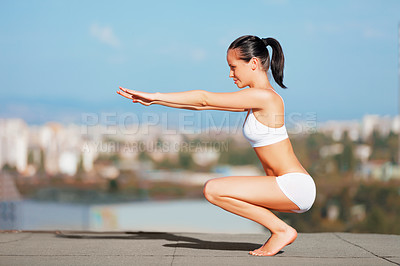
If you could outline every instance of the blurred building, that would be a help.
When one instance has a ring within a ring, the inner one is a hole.
[[[352,121],[330,121],[324,122],[319,124],[318,131],[331,136],[335,141],[339,141],[342,139],[344,132],[348,131],[348,135],[349,137],[352,141],[356,141],[360,138],[361,130],[361,125],[359,121],[355,120],[350,120]]]
[[[72,125],[65,127],[63,125],[55,123],[49,123],[41,127],[39,135],[39,144],[44,153],[44,165],[46,173],[53,175],[60,173],[72,176],[76,174],[79,161],[80,161],[80,153],[82,142],[79,127]]]
[[[345,131],[347,131],[349,137],[352,141],[356,141],[360,139],[365,140],[371,136],[374,130],[380,133],[381,136],[387,136],[391,131],[394,133],[400,133],[400,116],[392,117],[388,116],[370,115],[365,115],[361,121],[356,120],[342,121],[335,121],[335,120],[324,122],[319,123],[318,130],[320,132],[330,135],[335,141],[339,141],[342,137]]]
[[[27,169],[28,149],[29,129],[26,123],[21,119],[0,119],[0,164],[1,168],[6,164],[10,167],[15,167],[18,172],[22,173]]]
[[[392,118],[388,116],[385,116],[381,117],[377,115],[367,115],[363,117],[362,124],[362,133],[363,141],[371,136],[373,131],[375,130],[379,132],[381,136],[388,136],[391,130],[392,131],[398,134],[398,128],[397,124],[398,122],[398,118]]]

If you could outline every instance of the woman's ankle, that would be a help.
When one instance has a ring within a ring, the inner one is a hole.
[[[294,228],[286,224],[283,224],[278,226],[272,230],[270,228],[271,234],[279,234],[286,233],[290,231],[297,231]]]

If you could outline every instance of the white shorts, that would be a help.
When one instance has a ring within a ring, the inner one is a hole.
[[[316,187],[314,182],[311,176],[303,173],[288,173],[281,176],[275,177],[278,185],[285,195],[294,203],[298,206],[300,210],[291,210],[297,213],[302,213],[308,211],[312,206],[315,200],[316,194]]]

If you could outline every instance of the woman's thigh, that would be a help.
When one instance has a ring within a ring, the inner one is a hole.
[[[204,194],[209,201],[218,204],[218,198],[228,197],[243,201],[270,209],[281,211],[299,210],[298,206],[291,201],[281,190],[278,185],[275,176],[231,176],[227,177],[222,177],[209,180],[205,185],[204,190]]]

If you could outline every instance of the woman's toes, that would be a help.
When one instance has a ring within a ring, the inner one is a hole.
[[[254,251],[250,251],[249,253],[254,256],[260,256],[262,255],[258,252],[260,251],[255,250]]]
[[[264,251],[257,250],[253,251],[249,251],[249,255],[250,254],[254,256],[271,256],[275,255],[275,254],[269,251]]]

